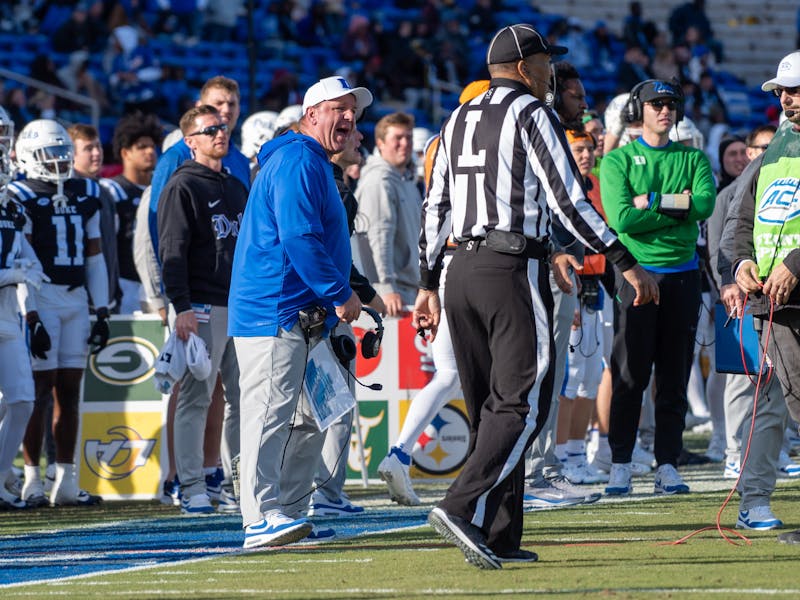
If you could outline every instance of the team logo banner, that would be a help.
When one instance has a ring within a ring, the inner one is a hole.
[[[155,392],[152,380],[156,359],[165,339],[165,329],[161,324],[160,319],[130,319],[123,317],[117,318],[113,317],[109,320],[110,336],[107,346],[96,354],[89,354],[84,386],[83,402],[146,401],[161,401],[160,395]]]
[[[413,397],[430,381],[435,371],[428,341],[418,336],[411,324],[411,316],[398,319],[388,318],[384,320],[385,331],[380,354],[374,359],[365,359],[357,352],[355,374],[366,383],[382,383],[382,391],[370,390],[357,386],[356,395],[361,413],[361,425],[368,476],[371,480],[377,477],[377,466],[386,454],[390,445],[397,439]],[[416,442],[412,454],[414,462],[410,473],[413,478],[454,478],[466,459],[469,442],[469,425],[462,398],[454,397],[425,429]],[[359,479],[361,465],[354,432],[348,463],[348,479]],[[357,344],[371,325],[368,317],[353,323]]]
[[[80,479],[81,486],[91,493],[101,495],[106,498],[146,499],[156,497],[161,479],[161,435],[163,419],[161,412],[111,412],[83,413],[82,428]]]

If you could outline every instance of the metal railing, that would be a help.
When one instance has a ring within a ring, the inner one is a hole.
[[[99,129],[100,117],[100,107],[98,102],[93,98],[72,92],[66,89],[58,87],[0,67],[0,77],[18,82],[19,83],[65,99],[78,104],[83,105],[88,107],[91,115],[91,124],[97,129]]]

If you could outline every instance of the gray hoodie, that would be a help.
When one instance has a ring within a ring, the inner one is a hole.
[[[355,196],[359,206],[359,212],[356,218],[356,234],[354,243],[360,256],[364,274],[381,296],[393,292],[400,293],[404,305],[413,305],[419,285],[419,243],[422,201],[412,166],[402,172],[394,168],[379,155],[375,154],[370,156],[362,170]]]

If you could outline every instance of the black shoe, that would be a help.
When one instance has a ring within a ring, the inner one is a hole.
[[[519,549],[514,551],[500,552],[495,552],[497,559],[502,563],[525,563],[538,561],[538,556],[535,552]]]
[[[794,531],[782,533],[777,536],[777,538],[780,543],[791,544],[800,544],[800,529]]]
[[[710,463],[711,461],[707,456],[695,453],[687,450],[684,447],[681,451],[677,461],[677,466],[700,465]]]
[[[447,514],[442,508],[436,507],[430,513],[428,519],[429,524],[444,538],[458,547],[464,554],[469,563],[479,568],[486,569],[501,569],[502,565],[498,557],[485,545],[485,537],[478,528],[462,518]]]

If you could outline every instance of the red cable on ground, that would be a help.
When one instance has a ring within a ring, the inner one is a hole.
[[[770,308],[766,334],[763,346],[764,350],[760,361],[758,377],[755,381],[747,369],[743,340],[743,318],[740,319],[739,328],[741,357],[745,373],[750,381],[755,386],[753,410],[750,428],[744,455],[740,463],[739,475],[717,513],[714,526],[707,526],[697,530],[675,541],[661,543],[667,545],[677,545],[685,542],[692,537],[702,532],[716,529],[724,540],[732,545],[740,545],[738,541],[731,539],[725,532],[731,533],[749,545],[753,544],[751,540],[741,533],[732,528],[721,526],[721,519],[724,511],[737,488],[749,455],[752,437],[754,429],[762,380],[764,373],[764,364],[768,365],[768,375],[765,383],[768,384],[772,375],[772,365],[767,360],[766,348],[768,348],[774,311],[774,302],[770,297]],[[742,311],[742,317],[748,300],[745,296]]]

